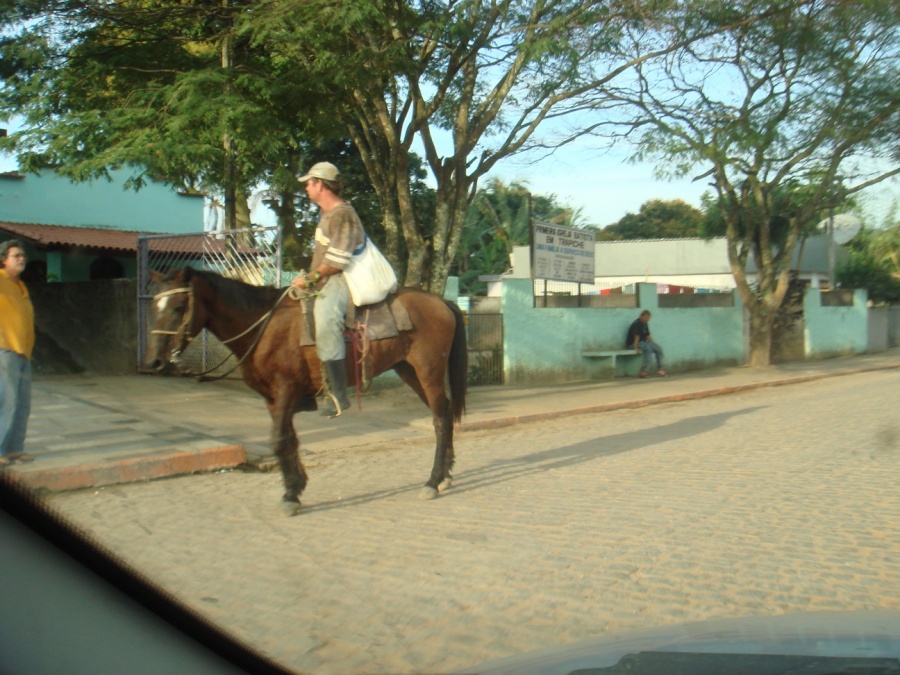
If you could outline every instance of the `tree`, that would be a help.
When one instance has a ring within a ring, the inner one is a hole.
[[[867,247],[874,259],[880,264],[884,266],[895,279],[900,279],[900,221],[897,217],[897,206],[895,202],[885,220],[885,227],[879,231],[868,233],[867,242]]]
[[[0,11],[7,29],[0,44],[0,115],[21,117],[22,129],[3,141],[5,149],[15,150],[24,171],[52,168],[76,181],[108,176],[109,167],[130,167],[133,175],[127,186],[139,189],[148,177],[200,190],[224,204],[226,228],[250,226],[248,198],[260,183],[268,186],[267,200],[288,234],[294,229],[297,196],[303,192],[296,179],[315,144],[343,130],[316,102],[316,92],[299,71],[272,79],[267,54],[240,36],[237,28],[253,12],[256,2],[188,3],[154,0],[37,3],[12,1]]]
[[[871,301],[878,303],[900,303],[900,223],[896,223],[891,227],[881,230],[864,229],[848,245],[850,256],[847,262],[838,267],[836,275],[839,283],[844,286],[867,289]]]
[[[460,242],[455,259],[455,273],[460,277],[460,292],[476,295],[484,291],[485,285],[476,278],[480,275],[503,274],[510,269],[510,257],[514,247],[529,244],[531,222],[544,221],[571,227],[578,227],[578,212],[558,204],[556,195],[532,195],[527,186],[514,182],[508,185],[497,179],[492,179],[486,187],[479,190],[467,211]]]
[[[21,116],[23,128],[1,143],[16,152],[25,171],[50,168],[77,181],[107,176],[110,166],[129,166],[133,174],[127,186],[139,189],[148,176],[202,191],[223,207],[225,228],[243,228],[251,226],[249,198],[262,199],[275,214],[284,236],[287,265],[307,265],[317,215],[296,178],[314,162],[325,159],[340,165],[347,182],[347,191],[374,239],[381,241],[381,210],[357,152],[322,88],[299,67],[276,69],[263,45],[251,44],[242,26],[254,18],[255,2],[185,4],[168,0],[140,0],[112,4],[96,1],[34,4],[24,0],[8,4],[0,13],[9,29],[0,43],[0,114]],[[415,207],[425,214],[433,191],[424,185],[421,160],[410,153],[408,181]]]
[[[648,239],[693,237],[703,236],[704,216],[703,212],[681,200],[662,200],[654,199],[642,204],[638,213],[628,213],[616,223],[608,226],[598,233],[598,239],[607,240]]]
[[[464,214],[478,181],[500,158],[527,148],[536,128],[584,88],[576,75],[596,84],[586,56],[613,38],[621,22],[641,17],[585,6],[573,0],[536,1],[533,6],[509,0],[492,7],[461,3],[382,3],[381,0],[289,1],[182,4],[171,0],[62,2],[49,5],[21,0],[7,4],[3,17],[11,28],[0,49],[4,84],[0,112],[25,116],[24,130],[12,136],[5,147],[15,147],[26,171],[51,166],[78,180],[105,174],[108,166],[145,167],[148,174],[222,194],[228,223],[247,213],[246,199],[256,185],[269,185],[267,199],[287,232],[291,227],[298,192],[295,178],[308,163],[310,146],[336,134],[337,125],[355,141],[379,201],[387,249],[393,260],[407,269],[407,283],[431,286],[440,291],[459,241]],[[418,188],[412,140],[423,142],[427,164],[437,184],[434,203]],[[447,158],[435,137],[449,130],[452,150]],[[493,148],[491,134],[507,124],[505,135]],[[136,168],[135,187],[144,179],[143,168]],[[482,153],[473,170],[471,155]]]
[[[385,248],[385,238],[380,226],[382,218],[379,201],[368,179],[365,167],[355,147],[349,139],[330,139],[308,149],[306,154],[309,158],[308,166],[319,161],[329,161],[339,166],[344,183],[342,196],[353,204],[368,234],[380,248]],[[295,270],[309,265],[314,246],[314,235],[319,216],[318,207],[312,204],[304,192],[291,199],[297,213],[297,225],[293,230],[285,229],[285,253]],[[410,181],[416,214],[425,214],[433,209],[434,191],[424,183],[425,174],[421,158],[414,154],[410,154]]]
[[[735,26],[714,39],[695,41],[686,49],[642,62],[598,98],[598,107],[618,110],[626,135],[638,144],[637,159],[661,159],[661,172],[684,176],[702,166],[716,193],[716,204],[728,241],[728,253],[737,288],[751,315],[750,366],[766,366],[770,361],[772,322],[787,289],[791,256],[804,231],[851,195],[900,172],[896,160],[900,131],[897,15],[892,2],[876,0],[864,3],[824,0],[772,3],[743,0],[733,3],[696,4],[695,19],[721,25],[734,20]],[[754,282],[745,273],[751,256],[759,273]],[[635,40],[635,56],[653,46]],[[758,12],[757,21],[745,21]]]
[[[11,114],[25,111],[30,126],[9,143],[30,150],[30,166],[60,165],[77,178],[102,173],[107,166],[146,162],[151,172],[172,180],[221,187],[231,223],[240,211],[238,204],[256,184],[268,183],[280,222],[293,216],[297,173],[308,164],[306,150],[334,133],[337,124],[353,139],[379,202],[387,252],[396,264],[405,266],[405,282],[441,291],[461,238],[464,215],[481,179],[507,156],[530,151],[550,151],[594,129],[602,121],[584,116],[599,91],[605,99],[609,84],[632,67],[680,50],[729,26],[751,25],[758,17],[699,16],[692,3],[621,3],[574,0],[480,1],[280,0],[186,4],[168,0],[127,0],[115,3],[66,0],[50,5],[23,0],[10,0],[2,18],[18,24],[2,47],[3,90],[0,110]],[[433,205],[425,212],[416,197],[413,146],[419,143],[435,186]],[[649,49],[629,51],[631,39]]]
[[[648,54],[622,56],[618,46],[623,37],[639,30],[653,31],[662,13],[682,13],[681,3],[641,3],[585,2],[578,0],[384,2],[380,0],[271,0],[258,8],[252,25],[246,24],[253,44],[269,44],[273,62],[286,73],[296,68],[325,84],[331,98],[342,103],[341,116],[360,152],[381,205],[388,256],[399,261],[402,241],[407,253],[405,282],[441,292],[462,236],[465,215],[480,180],[507,156],[535,149],[550,150],[588,132],[594,125],[576,117],[584,108],[584,95],[597,89]],[[410,154],[415,143],[421,144],[436,190],[434,210],[417,221],[408,178]],[[676,49],[678,44],[659,41],[655,53]],[[537,135],[553,122],[555,133]],[[568,127],[561,122],[568,116],[574,121]]]

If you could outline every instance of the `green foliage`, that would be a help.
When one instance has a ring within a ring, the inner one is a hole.
[[[624,132],[639,143],[638,159],[658,159],[661,173],[682,176],[697,171],[711,182],[717,197],[707,200],[707,234],[725,234],[739,292],[751,315],[751,365],[768,365],[772,320],[788,287],[788,275],[795,246],[832,210],[845,203],[850,195],[900,172],[894,156],[900,140],[900,101],[897,97],[900,22],[885,0],[862,3],[802,1],[771,4],[748,0],[724,3],[700,0],[689,4],[691,14],[712,25],[728,21],[730,28],[692,41],[689,49],[648,59],[605,96],[633,112]],[[685,38],[692,34],[694,23],[687,21],[679,31]],[[635,52],[648,52],[640,40],[634,41]],[[756,269],[752,278],[745,273],[751,259]]]
[[[869,293],[869,298],[872,302],[895,304],[900,303],[900,222],[885,230],[863,230],[849,243],[850,259],[836,269],[836,278],[840,285],[855,288],[866,288]]]
[[[325,158],[343,168],[349,192],[374,239],[382,241],[381,210],[357,150],[346,141],[347,132],[323,83],[308,76],[301,63],[280,58],[254,31],[291,44],[290,26],[271,21],[254,2],[186,4],[169,0],[127,0],[121,3],[89,2],[45,4],[14,0],[7,6],[8,29],[0,45],[0,117],[14,115],[24,122],[21,130],[0,142],[5,149],[15,151],[24,171],[51,168],[78,181],[107,175],[111,167],[130,167],[132,175],[126,186],[138,189],[150,178],[201,191],[233,208],[264,186],[261,197],[276,213],[284,234],[286,266],[298,268],[307,264],[317,215],[295,178],[312,163]],[[414,199],[425,215],[430,192],[423,185],[421,163],[414,155],[410,159]]]
[[[900,222],[896,221],[893,226],[876,232],[866,232],[865,240],[867,251],[873,259],[883,266],[895,277],[900,278]]]
[[[134,188],[149,175],[223,196],[232,205],[263,184],[286,232],[297,235],[295,258],[303,254],[310,216],[295,178],[328,139],[352,139],[371,190],[359,188],[354,199],[367,218],[381,218],[382,232],[367,222],[395,262],[407,264],[406,281],[440,291],[452,261],[472,272],[458,248],[471,237],[467,212],[477,186],[504,158],[530,150],[552,150],[634,109],[638,117],[624,134],[642,142],[640,156],[660,158],[670,173],[684,174],[703,164],[717,189],[719,213],[741,266],[752,253],[762,274],[760,297],[774,291],[786,257],[769,255],[773,241],[789,251],[807,226],[847,195],[837,195],[838,171],[846,177],[844,194],[881,178],[847,163],[863,154],[896,156],[898,144],[897,18],[889,0],[854,3],[790,0],[773,4],[759,0],[623,3],[566,0],[471,2],[352,0],[240,0],[186,3],[175,0],[62,0],[53,3],[7,0],[0,8],[4,29],[0,43],[0,115],[24,118],[23,129],[0,142],[0,148],[15,150],[26,170],[50,166],[78,179],[102,175],[112,166],[134,166]],[[499,267],[508,238],[496,236],[465,251]],[[792,182],[816,187],[807,202],[779,205],[779,188]],[[423,187],[426,168],[436,190]],[[656,225],[666,231],[674,221],[661,219]],[[423,163],[414,157],[413,148],[423,147]],[[556,133],[539,134],[550,120]]]
[[[527,186],[514,182],[507,185],[497,178],[488,183],[487,187],[479,191],[466,213],[460,245],[457,251],[453,272],[459,276],[461,293],[469,295],[483,295],[486,289],[485,284],[476,278],[481,275],[498,275],[507,272],[511,267],[510,257],[514,247],[528,245],[530,241],[530,221],[541,221],[576,228],[577,215],[571,209],[559,204],[555,195],[532,195]]]
[[[61,0],[55,3],[10,0],[0,8],[7,29],[0,47],[0,69],[5,81],[0,96],[0,114],[24,116],[26,126],[4,145],[15,149],[27,170],[51,165],[78,179],[104,174],[109,166],[135,166],[133,185],[138,188],[147,174],[222,195],[230,209],[259,184],[266,184],[281,224],[289,231],[297,190],[293,180],[322,139],[351,137],[357,147],[380,209],[387,252],[395,262],[407,262],[406,281],[440,291],[461,240],[465,214],[478,183],[505,157],[532,149],[557,147],[584,133],[591,124],[542,138],[536,135],[545,122],[580,113],[585,93],[605,85],[632,57],[617,50],[626,34],[647,34],[672,3],[629,4],[572,0],[469,2],[354,0],[279,0],[182,3],[176,0]],[[436,191],[423,190],[412,148],[421,145]]]
[[[297,188],[296,175],[304,159],[301,139],[334,132],[338,127],[317,112],[312,90],[301,76],[273,78],[268,56],[240,37],[240,25],[252,19],[255,3],[201,4],[138,0],[112,4],[103,2],[39,4],[13,0],[19,21],[11,22],[0,50],[0,70],[4,77],[0,95],[0,114],[23,119],[22,129],[5,140],[5,148],[14,150],[26,172],[49,167],[78,181],[106,175],[110,167],[132,167],[130,186],[139,189],[149,176],[218,196],[235,190],[244,196],[263,181],[279,192]]]
[[[819,222],[828,216],[827,212],[817,209],[822,208],[819,193],[820,183],[803,183],[794,179],[789,179],[768,189],[766,201],[762,205],[757,202],[749,201],[741,215],[735,222],[735,233],[743,240],[754,237],[758,240],[760,231],[758,223],[765,217],[765,231],[771,246],[781,249],[788,240],[792,232],[802,220],[802,225],[799,229],[800,236],[804,238],[814,235]],[[728,230],[725,216],[721,208],[721,200],[708,192],[701,196],[704,217],[700,227],[701,235],[708,238],[726,236]],[[840,190],[836,190],[835,197],[824,202],[840,212],[847,212],[855,208],[855,200],[846,196],[843,202],[835,201]]]
[[[894,277],[885,265],[874,258],[864,253],[852,252],[848,261],[838,266],[836,276],[838,283],[842,286],[850,288],[864,288],[868,290],[869,299],[876,303],[900,304],[900,277]]]
[[[298,69],[325,88],[337,117],[346,125],[363,158],[382,210],[390,258],[407,261],[406,281],[440,292],[464,235],[464,218],[477,186],[502,158],[534,148],[556,147],[570,140],[566,135],[540,139],[536,134],[543,123],[579,111],[576,101],[595,84],[614,76],[607,57],[626,27],[637,30],[650,23],[655,8],[574,0],[471,2],[420,1],[389,3],[378,0],[271,0],[260,5],[248,33],[252,44],[265,46],[276,68]],[[417,195],[407,179],[411,149],[419,144],[436,189],[432,211],[418,214]]]
[[[637,214],[629,213],[616,223],[605,228],[598,234],[598,239],[605,240],[652,239],[667,238],[696,237],[703,236],[704,214],[698,209],[680,200],[657,200],[648,201],[642,204]]]

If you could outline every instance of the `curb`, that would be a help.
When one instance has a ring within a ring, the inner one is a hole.
[[[884,366],[869,366],[829,373],[820,373],[724,387],[652,398],[618,402],[556,411],[551,411],[519,416],[512,416],[477,422],[459,424],[456,428],[460,432],[495,429],[512,426],[517,424],[549,420],[578,415],[613,411],[623,409],[631,409],[667,403],[707,398],[763,388],[796,384],[833,377],[885,370],[900,369],[900,364]]]
[[[16,479],[29,488],[35,490],[63,491],[99,487],[123,483],[136,482],[192,473],[234,468],[247,462],[245,449],[241,444],[210,448],[197,452],[178,452],[151,456],[82,464],[71,466],[41,469],[13,473]]]

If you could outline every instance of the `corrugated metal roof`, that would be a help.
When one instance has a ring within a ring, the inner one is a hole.
[[[112,251],[124,251],[136,253],[138,232],[109,229],[23,223],[0,222],[0,231],[13,237],[27,240],[38,248],[75,247]]]
[[[97,251],[136,254],[138,237],[145,233],[112,229],[8,222],[0,221],[0,234],[26,241],[40,250],[79,248]],[[265,250],[251,246],[220,240],[205,233],[199,232],[194,235],[189,235],[149,233],[151,240],[150,249],[155,252],[163,251],[193,256],[200,256],[210,254],[221,255],[229,251],[245,255],[266,255]]]

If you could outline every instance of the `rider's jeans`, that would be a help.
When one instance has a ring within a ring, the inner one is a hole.
[[[345,344],[343,335],[345,324],[345,317],[349,301],[349,290],[343,274],[337,274],[328,277],[326,282],[316,298],[313,309],[315,324],[317,354],[322,362],[339,360],[343,360],[345,356]]]

